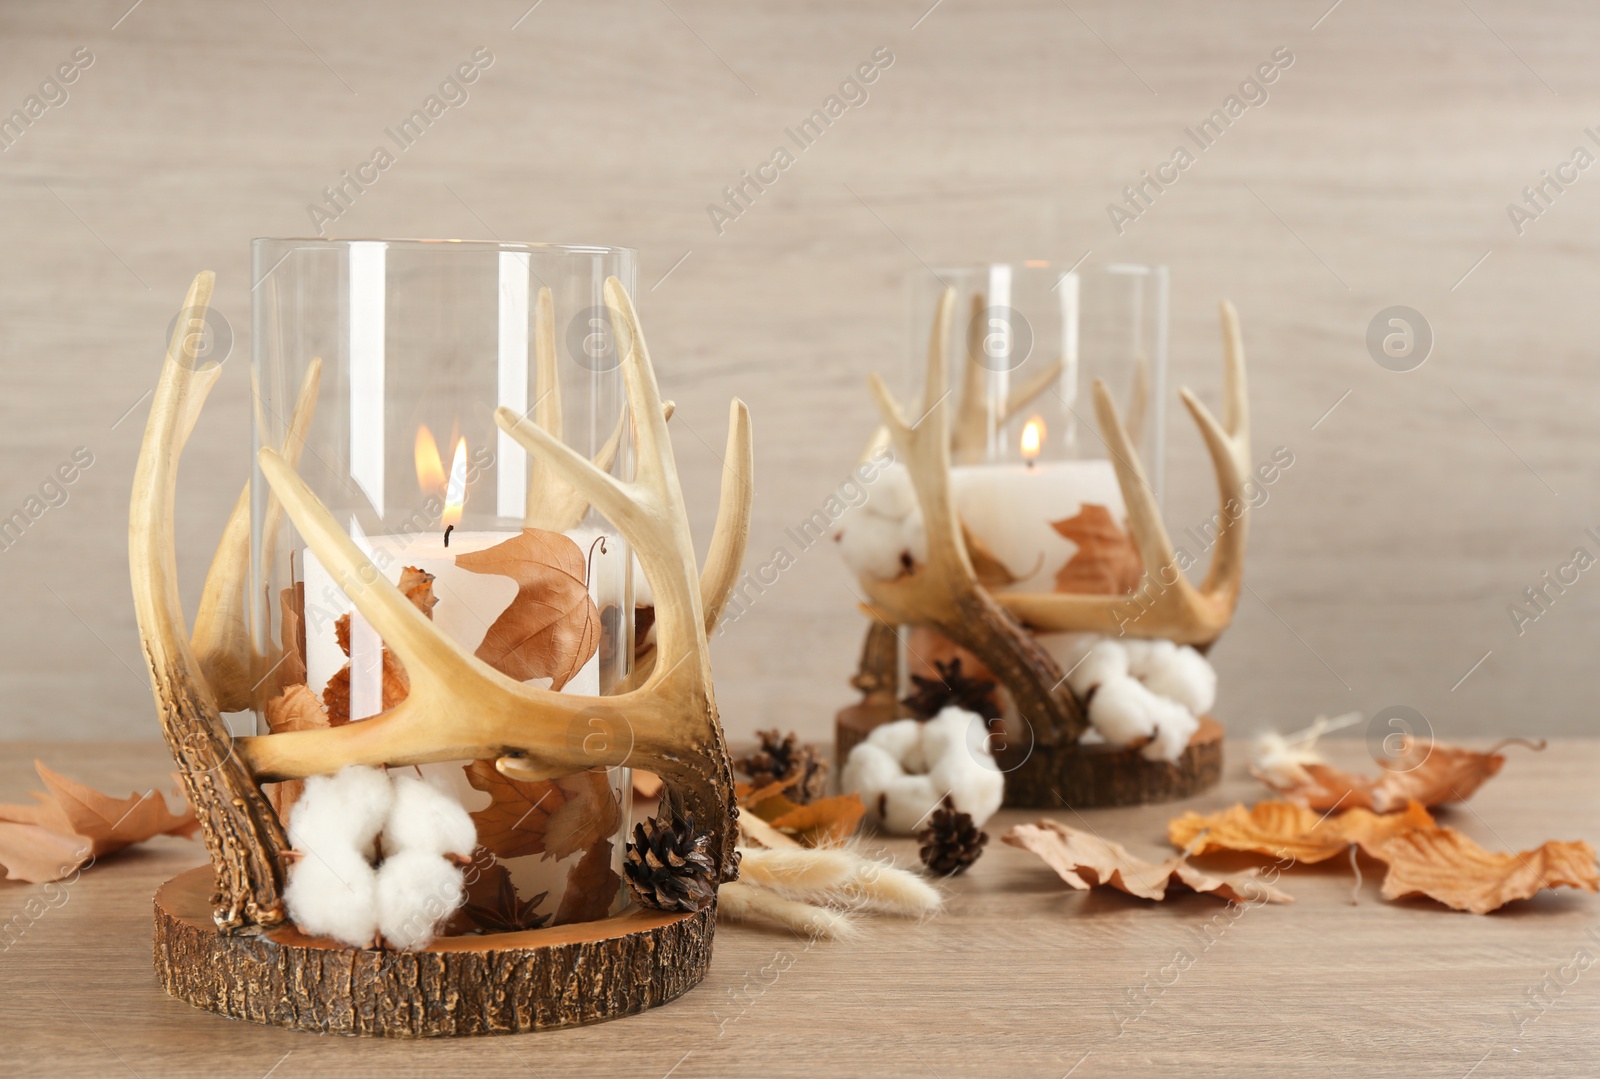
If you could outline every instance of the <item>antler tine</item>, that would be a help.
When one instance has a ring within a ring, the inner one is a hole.
[[[1248,460],[1249,414],[1245,357],[1237,308],[1229,301],[1225,300],[1220,303],[1220,310],[1224,355],[1224,406],[1223,425],[1230,437],[1244,440],[1243,455]]]
[[[753,439],[749,410],[743,401],[736,398],[730,403],[729,426],[718,513],[706,560],[700,575],[700,592],[707,636],[711,634],[737,582],[749,535],[753,497]]]
[[[953,436],[953,456],[958,463],[971,463],[983,460],[988,436],[988,418],[985,402],[983,379],[984,369],[978,358],[982,350],[985,328],[980,320],[986,301],[983,292],[975,292],[971,299],[970,312],[960,394]]]
[[[1119,416],[1109,390],[1103,380],[1096,379],[1092,386],[1097,419],[1111,457],[1128,513],[1129,528],[1148,573],[1175,563],[1175,552],[1136,449]]]
[[[206,577],[190,643],[200,669],[224,713],[252,708],[261,663],[249,638],[245,612],[245,591],[249,560],[250,518],[250,486],[246,484],[231,511]],[[307,369],[289,421],[283,451],[292,466],[299,459],[314,412],[320,382],[321,358],[313,358]],[[280,507],[274,497],[268,503],[263,533],[269,545],[275,537]],[[263,566],[272,560],[264,552]]]

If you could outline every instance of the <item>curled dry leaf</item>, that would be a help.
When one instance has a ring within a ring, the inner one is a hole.
[[[49,794],[35,792],[33,805],[0,805],[0,862],[7,878],[38,884],[67,877],[87,862],[159,835],[193,836],[200,824],[186,806],[180,814],[171,813],[162,794],[155,789],[118,799],[55,773],[36,760],[35,767]]]
[[[1085,503],[1074,517],[1052,522],[1050,527],[1078,548],[1057,573],[1055,587],[1058,592],[1122,595],[1137,588],[1143,575],[1142,559],[1130,535],[1116,524],[1105,506]]]
[[[284,657],[274,673],[280,686],[306,682],[307,675],[306,662],[306,643],[304,617],[304,582],[296,582],[293,587],[280,590],[280,646]]]
[[[752,815],[782,835],[790,836],[811,847],[839,845],[858,830],[865,813],[865,806],[855,793],[820,799],[803,805],[790,800],[784,792],[802,777],[795,775],[758,788],[742,782],[736,784],[735,791],[741,811],[741,822]]]
[[[966,547],[978,583],[991,591],[1006,587],[1020,580],[979,536],[972,532],[963,520],[961,524],[963,542]]]
[[[388,711],[403,701],[409,694],[409,676],[400,660],[386,647],[381,647],[381,688],[380,711]],[[339,726],[351,721],[350,702],[351,664],[347,663],[330,678],[323,691],[322,699],[332,726]],[[403,567],[398,586],[401,592],[430,620],[437,601],[432,590],[434,576],[416,567]],[[336,643],[348,658],[351,654],[351,615],[347,613],[340,616],[334,623]]]
[[[564,892],[553,924],[557,925],[593,921],[607,916],[620,891],[622,880],[612,869],[613,845],[609,840],[601,840],[589,849],[569,871]]]
[[[548,676],[557,690],[581,670],[598,649],[600,637],[600,614],[588,592],[584,552],[567,535],[534,528],[524,528],[519,535],[482,551],[458,555],[455,564],[472,572],[509,576],[519,588],[514,599],[489,628],[475,655],[501,672],[520,681]]]
[[[1533,850],[1516,853],[1486,851],[1473,840],[1449,828],[1412,830],[1385,842],[1376,855],[1390,865],[1381,890],[1386,899],[1426,896],[1457,910],[1484,915],[1514,900],[1530,898],[1542,889],[1568,886],[1591,892],[1600,891],[1595,849],[1586,842],[1550,841]]]
[[[1074,889],[1085,890],[1103,883],[1134,896],[1159,901],[1164,899],[1174,882],[1201,893],[1241,903],[1292,902],[1293,898],[1266,882],[1255,870],[1222,876],[1208,873],[1190,865],[1182,855],[1154,863],[1135,857],[1120,845],[1046,818],[1036,823],[1015,826],[1002,837],[1004,843],[1034,852]]]
[[[1404,812],[1380,815],[1361,808],[1336,815],[1326,815],[1301,805],[1280,801],[1265,801],[1247,809],[1241,803],[1207,816],[1190,811],[1168,823],[1169,842],[1192,855],[1226,851],[1258,853],[1276,858],[1292,857],[1297,863],[1317,863],[1346,852],[1352,842],[1371,855],[1388,840],[1406,831],[1437,828],[1433,819],[1419,803],[1409,803]]]
[[[1506,756],[1498,751],[1507,744],[1521,739],[1507,739],[1482,752],[1441,743],[1428,743],[1405,735],[1396,759],[1402,761],[1420,760],[1414,767],[1385,769],[1379,777],[1365,777],[1317,762],[1302,763],[1277,773],[1251,768],[1254,776],[1286,798],[1314,809],[1367,808],[1383,814],[1403,808],[1411,800],[1430,807],[1466,800],[1502,767]],[[1532,746],[1542,750],[1543,743]]]
[[[543,853],[546,859],[561,860],[615,834],[621,823],[621,807],[605,772],[584,772],[550,781],[526,782],[510,779],[497,771],[492,760],[479,760],[464,766],[470,786],[491,796],[491,805],[472,814],[481,844],[500,859]]]

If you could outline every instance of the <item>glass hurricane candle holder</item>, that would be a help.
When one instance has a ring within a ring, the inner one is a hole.
[[[602,289],[609,276],[633,291],[635,253],[619,248],[446,241],[356,241],[261,239],[254,242],[254,448],[284,449],[305,482],[362,550],[455,643],[510,678],[568,692],[601,695],[620,691],[632,671],[635,623],[628,547],[619,532],[496,426],[497,407],[527,415],[606,471],[626,479],[633,453],[623,383]],[[597,770],[545,784],[518,784],[496,773],[493,760],[420,765],[419,769],[476,813],[480,850],[469,875],[469,907],[456,917],[453,932],[498,931],[599,918],[623,905],[617,875],[596,872],[595,858],[620,871],[632,787],[628,768]],[[251,630],[257,654],[281,658],[253,693],[259,733],[366,721],[400,703],[409,684],[405,671],[280,511],[259,469],[252,479]],[[600,752],[617,733],[599,716],[571,735]],[[320,382],[309,427],[290,430],[307,375]],[[282,816],[296,792],[286,783],[272,793]],[[500,865],[520,901],[507,903]]]
[[[1125,528],[1126,510],[1112,464],[1094,423],[1091,385],[1103,380],[1122,414],[1158,500],[1163,480],[1168,289],[1167,268],[1123,264],[1069,271],[1044,261],[976,265],[917,278],[912,296],[914,400],[925,368],[929,329],[943,289],[956,290],[955,316],[945,355],[953,403],[952,493],[975,549],[1004,580],[1004,591],[1119,593],[1137,584],[1138,558]]]

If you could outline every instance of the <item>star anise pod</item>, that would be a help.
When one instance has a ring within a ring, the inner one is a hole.
[[[535,914],[536,908],[547,898],[548,892],[543,892],[525,901],[520,899],[508,872],[502,872],[499,877],[495,907],[476,904],[467,904],[463,910],[482,930],[492,933],[511,932],[544,928],[555,914]]]
[[[958,655],[948,662],[932,661],[938,676],[933,678],[913,674],[911,678],[917,689],[901,702],[921,718],[932,718],[946,707],[952,705],[977,714],[989,720],[1000,719],[1001,713],[995,693],[996,683],[988,679],[970,677],[962,673],[962,659]]]

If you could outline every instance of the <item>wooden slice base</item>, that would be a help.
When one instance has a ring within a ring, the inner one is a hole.
[[[527,1032],[594,1023],[634,1014],[678,998],[703,980],[711,960],[715,907],[687,915],[635,909],[598,921],[517,933],[442,938],[421,953],[354,949],[287,928],[228,936],[217,931],[211,917],[212,870],[208,865],[183,873],[164,884],[155,894],[154,964],[168,993],[201,1008],[234,1018],[320,1033],[420,1037]]]
[[[1058,747],[1014,745],[997,752],[998,763],[1006,776],[1004,805],[1019,808],[1046,808],[1066,806],[1082,808],[1148,804],[1189,797],[1217,785],[1222,775],[1223,727],[1209,716],[1201,719],[1200,727],[1177,762],[1148,761],[1135,750],[1102,745],[1070,745]],[[862,702],[836,714],[836,758],[841,769],[850,751],[877,726],[908,714],[897,703]]]

